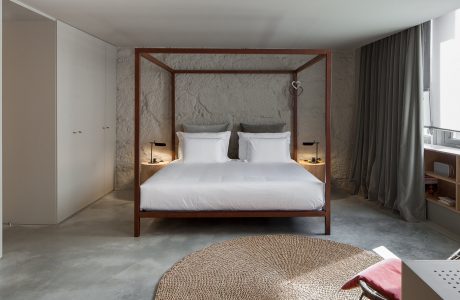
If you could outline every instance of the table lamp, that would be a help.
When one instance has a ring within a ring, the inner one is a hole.
[[[321,158],[318,157],[318,147],[319,143],[318,141],[315,141],[311,142],[302,142],[303,146],[311,146],[316,145],[316,154],[314,158],[313,156],[311,160],[305,160],[307,161],[314,164],[319,163],[321,162]]]
[[[157,142],[153,141],[154,142],[150,142],[150,147],[151,157],[149,163],[149,164],[153,164],[158,163],[163,161],[161,160],[156,159],[158,158],[153,158],[153,147],[165,147],[166,145],[166,143]]]

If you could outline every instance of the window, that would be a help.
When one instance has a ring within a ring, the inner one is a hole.
[[[431,25],[431,45],[430,50],[423,50],[430,53],[430,64],[429,96],[425,92],[423,101],[424,113],[424,125],[433,128],[430,135],[425,132],[425,141],[431,140],[434,144],[439,144],[451,147],[460,147],[460,48],[460,8],[447,14],[432,20]]]
[[[431,63],[431,85],[430,106],[431,110],[432,126],[448,130],[460,131],[460,118],[458,117],[460,113],[460,16],[460,9],[459,9],[433,20],[432,25],[432,40]]]

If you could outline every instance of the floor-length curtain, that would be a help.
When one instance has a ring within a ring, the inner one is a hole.
[[[361,191],[368,199],[379,201],[383,206],[398,211],[405,220],[412,221],[425,219],[424,179],[423,174],[423,115],[422,104],[423,82],[422,45],[422,24],[365,46],[361,48],[355,148],[352,166],[352,179],[355,184],[355,193]]]

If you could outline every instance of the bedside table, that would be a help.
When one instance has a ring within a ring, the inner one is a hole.
[[[323,182],[325,182],[325,162],[315,163],[310,163],[306,161],[302,160],[298,161],[298,163],[302,165],[305,169],[311,173],[316,177]]]
[[[140,177],[141,184],[147,180],[149,178],[168,164],[169,164],[169,161],[163,161],[165,162],[160,162],[152,164],[145,162],[141,164]]]

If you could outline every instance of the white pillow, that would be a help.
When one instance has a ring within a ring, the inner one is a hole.
[[[288,148],[289,148],[291,132],[273,133],[252,133],[238,132],[239,140],[239,155],[238,155],[240,160],[248,160],[248,143],[249,139],[254,138],[287,138]]]
[[[231,133],[230,130],[226,132],[212,133],[191,133],[177,132],[179,142],[178,149],[178,155],[179,159],[183,159],[184,148],[184,144],[185,144],[187,139],[192,139],[190,138],[199,139],[222,139],[223,141],[219,150],[222,156],[229,160],[228,155],[229,142]]]
[[[220,163],[228,161],[228,157],[226,155],[223,151],[223,149],[226,141],[222,138],[185,138],[183,146],[183,159],[184,163]]]
[[[289,148],[289,144],[287,138],[250,138],[248,144],[248,161],[251,162],[258,163],[281,162],[288,162],[291,160]]]

